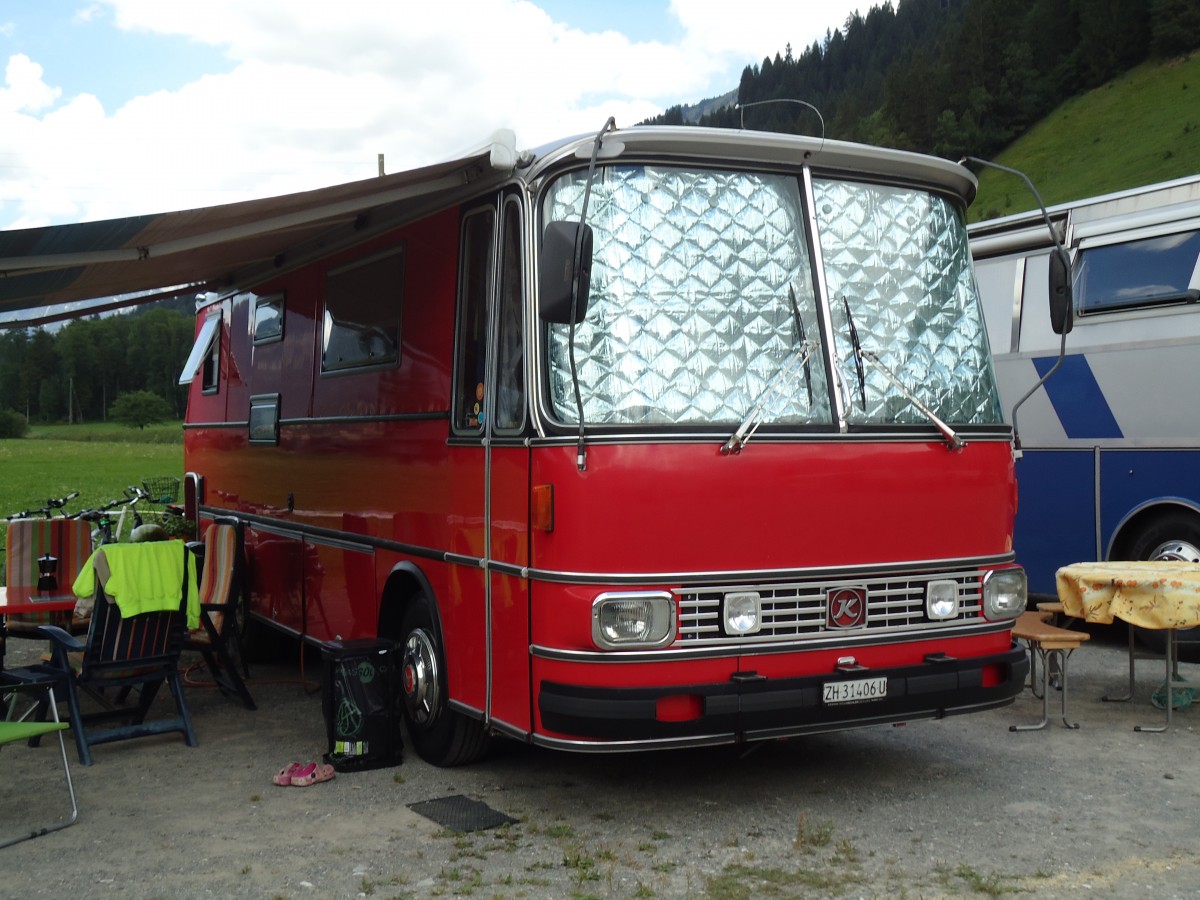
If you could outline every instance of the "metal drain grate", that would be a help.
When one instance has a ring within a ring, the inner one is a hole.
[[[461,795],[408,804],[408,808],[444,827],[457,832],[469,832],[488,829],[518,821],[491,808],[484,803]]]

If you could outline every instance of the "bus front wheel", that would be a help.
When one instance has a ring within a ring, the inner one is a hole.
[[[422,595],[414,599],[404,617],[401,674],[401,681],[410,738],[417,752],[425,761],[440,767],[463,765],[477,760],[487,749],[488,734],[481,722],[450,708],[447,703],[448,692],[444,652],[434,626],[433,613],[428,599]]]
[[[1200,563],[1200,516],[1182,512],[1172,512],[1159,518],[1137,536],[1130,545],[1130,558],[1138,560],[1158,560]],[[1166,650],[1166,636],[1164,631],[1143,628],[1138,630],[1138,639],[1153,652],[1163,654]],[[1200,640],[1200,628],[1179,629],[1176,636],[1179,641],[1195,642]],[[1181,659],[1195,660],[1198,656],[1196,644],[1189,643],[1178,648]]]

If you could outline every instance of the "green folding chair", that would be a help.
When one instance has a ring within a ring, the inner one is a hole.
[[[68,819],[26,830],[14,836],[0,841],[0,848],[54,832],[74,824],[78,817],[78,808],[62,733],[71,726],[67,723],[59,721],[56,705],[53,700],[53,682],[40,681],[32,683],[0,683],[0,694],[10,707],[16,707],[12,693],[46,691],[45,707],[52,713],[52,721],[0,720],[0,746],[22,741],[35,741],[45,734],[57,733],[65,778],[71,805],[71,813]],[[38,804],[34,802],[33,807],[38,808]]]

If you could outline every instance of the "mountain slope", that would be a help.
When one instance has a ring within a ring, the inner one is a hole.
[[[1037,187],[1046,203],[1050,205],[1200,173],[1200,51],[1188,57],[1140,66],[1094,90],[1065,102],[1000,154],[995,161],[1026,173]],[[984,169],[980,174],[980,192],[970,211],[971,221],[1007,215],[1035,208],[1036,202],[1019,179],[1004,173]]]

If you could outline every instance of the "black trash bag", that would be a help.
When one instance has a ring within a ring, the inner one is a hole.
[[[325,667],[323,707],[329,749],[324,758],[339,772],[351,772],[398,765],[402,762],[401,712],[398,703],[400,653],[394,641],[380,640],[333,641],[322,648]]]

